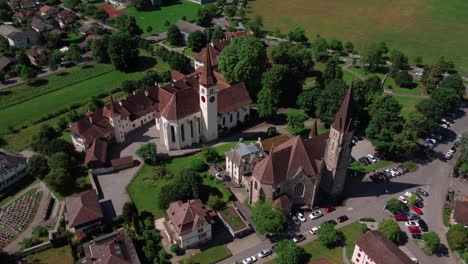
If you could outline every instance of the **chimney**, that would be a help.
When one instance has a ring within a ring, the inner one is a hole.
[[[91,124],[93,123],[92,115],[89,115],[88,117]]]
[[[261,137],[258,137],[258,139],[257,143],[260,143],[261,141]]]
[[[214,43],[212,42],[210,42],[211,47],[214,47]]]
[[[148,96],[149,94],[147,88],[145,91],[144,89],[145,96]]]
[[[136,94],[136,90],[134,90],[133,93],[134,96]]]

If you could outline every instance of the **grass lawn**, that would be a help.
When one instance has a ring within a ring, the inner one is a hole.
[[[277,28],[284,33],[289,30],[298,26],[303,26],[309,39],[314,39],[318,33],[328,39],[335,37],[343,41],[352,41],[359,52],[372,42],[385,41],[390,49],[395,48],[400,49],[409,56],[410,62],[417,56],[422,56],[425,63],[434,63],[439,57],[444,56],[448,60],[452,60],[455,64],[464,74],[468,73],[468,55],[464,47],[468,47],[468,17],[465,12],[468,8],[468,2],[464,0],[453,0],[448,2],[433,0],[402,0],[388,1],[380,0],[376,1],[368,0],[347,1],[337,0],[324,1],[316,0],[294,0],[290,1],[272,0],[256,0],[249,3],[247,13],[249,19],[261,14],[265,25],[265,29],[273,31]],[[436,36],[445,36],[442,38]]]
[[[133,7],[126,8],[122,10],[125,13],[130,16],[135,16],[138,25],[142,28],[144,32],[142,36],[144,37],[148,36],[152,34],[163,32],[167,30],[167,26],[164,26],[164,22],[167,21],[174,24],[184,16],[188,19],[186,20],[189,21],[196,18],[196,14],[198,9],[201,5],[188,1],[182,0],[170,5],[161,7],[146,11],[138,11]],[[148,26],[152,26],[153,30],[150,34],[146,30]]]
[[[38,262],[52,264],[73,264],[74,262],[71,254],[71,250],[70,246],[64,246],[66,247],[56,248],[52,248],[26,257],[27,262]]]
[[[221,216],[222,214],[224,220],[229,224],[234,231],[237,231],[247,227],[239,215],[232,206],[229,206],[221,210]]]
[[[212,247],[195,255],[185,259],[179,263],[183,264],[188,263],[210,264],[218,262],[231,256],[231,254],[227,248],[223,245],[219,245],[219,246]]]
[[[360,172],[365,174],[374,171],[372,170],[377,170],[386,166],[393,164],[393,162],[391,161],[381,160],[383,161],[378,161],[377,163],[367,166],[363,166],[360,162],[356,160],[349,165],[348,169]]]
[[[420,102],[421,101],[426,100],[423,98],[417,98],[398,96],[394,96],[394,97],[402,106],[402,108],[401,115],[406,119],[410,118],[409,117],[409,113],[415,109],[416,104]]]
[[[349,260],[351,258],[355,247],[355,243],[358,238],[363,234],[360,229],[360,226],[364,225],[358,222],[355,222],[342,228],[341,229],[341,230],[344,234],[346,238],[346,255]]]

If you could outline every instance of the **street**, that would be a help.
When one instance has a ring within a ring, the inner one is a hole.
[[[362,217],[371,217],[378,221],[390,218],[390,214],[383,209],[387,200],[397,197],[407,191],[415,191],[419,186],[429,192],[429,196],[425,198],[422,218],[428,223],[429,231],[434,231],[438,233],[442,244],[448,247],[445,235],[448,229],[442,223],[442,206],[444,205],[447,188],[451,187],[463,193],[468,194],[468,183],[459,181],[450,177],[456,158],[447,162],[443,157],[453,144],[453,141],[457,135],[467,131],[468,125],[468,117],[465,110],[464,116],[456,120],[449,129],[443,129],[444,141],[439,144],[431,160],[421,161],[415,161],[421,167],[416,172],[403,175],[393,179],[388,183],[375,184],[370,182],[364,182],[360,179],[349,178],[345,192],[347,198],[342,206],[337,207],[337,210],[325,215],[318,219],[310,220],[306,214],[307,221],[301,225],[297,232],[306,236],[306,240],[298,244],[303,245],[316,239],[317,235],[312,235],[309,231],[312,227],[320,225],[324,221],[335,219],[342,215],[347,215],[350,219],[344,223],[338,224],[337,229],[358,220]],[[408,241],[405,245],[421,263],[456,263],[454,256],[449,252],[448,256],[427,256],[409,235],[403,221],[400,228],[408,234]],[[225,264],[241,261],[247,257],[256,255],[262,250],[274,246],[266,237],[261,243],[254,245],[249,249],[235,255],[219,263]],[[274,258],[275,254],[262,259],[258,259],[256,263],[264,263]]]

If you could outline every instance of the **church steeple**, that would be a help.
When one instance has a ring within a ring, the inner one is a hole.
[[[115,102],[111,93],[110,98],[110,108],[111,116],[115,116],[116,115],[115,108],[114,104]]]
[[[350,129],[352,120],[350,110],[352,102],[352,83],[351,85],[348,89],[343,101],[336,115],[336,117],[334,121],[331,126],[335,129],[341,132],[348,132]]]
[[[207,46],[205,55],[204,60],[204,65],[199,83],[205,87],[209,87],[215,85],[217,81],[214,75],[212,67],[211,54],[211,46],[209,43]]]
[[[309,135],[309,139],[314,137],[318,136],[317,125],[317,119],[315,119],[312,125],[311,131],[310,131]]]

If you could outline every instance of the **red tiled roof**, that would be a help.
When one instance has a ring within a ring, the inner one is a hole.
[[[97,194],[95,190],[89,190],[66,198],[65,202],[69,226],[74,227],[86,224],[103,218],[102,210],[99,203]]]
[[[172,202],[166,212],[170,219],[173,225],[176,232],[180,236],[187,234],[197,229],[197,225],[207,222],[211,223],[212,221],[210,216],[205,208],[203,204],[199,199],[191,200],[185,203],[181,202],[183,201]]]
[[[7,37],[13,40],[18,39],[24,38],[36,35],[38,35],[38,34],[35,30],[31,29],[29,29],[23,32],[14,32],[10,33]]]
[[[386,237],[379,231],[372,230],[367,232],[358,239],[356,243],[365,253],[370,258],[376,263],[381,264],[409,264],[413,263],[411,259],[391,241]]]
[[[87,36],[86,36],[85,40],[80,43],[79,46],[82,49],[86,47],[89,41],[93,40],[97,40],[103,38],[103,36],[99,35],[89,35]]]
[[[203,48],[200,52],[192,56],[197,60],[202,61],[205,66],[206,64],[206,53],[210,53],[211,63],[212,66],[214,67],[218,65],[218,59],[223,49],[230,44],[230,40],[225,40],[215,43],[210,43],[207,47]]]
[[[227,88],[223,89],[218,92],[218,113],[222,114],[227,113],[252,103],[249,93],[247,89],[243,83],[237,83]]]
[[[121,11],[111,7],[103,5],[104,6],[97,6],[98,9],[101,9],[107,12],[109,16],[109,19],[113,19],[114,18],[122,15],[126,15],[125,13]]]
[[[53,29],[50,31],[50,35],[51,34],[62,36],[66,36],[67,34],[67,32],[61,29]]]
[[[92,162],[98,162],[102,164],[105,164],[107,160],[107,153],[108,143],[105,141],[98,139],[94,139],[94,140],[90,148],[87,149],[85,157],[85,161],[84,163],[89,166],[88,164]]]
[[[464,225],[468,225],[468,203],[458,200],[456,201],[455,202],[454,209],[453,218],[456,222]]]
[[[177,81],[181,80],[185,78],[185,75],[175,70],[172,70],[171,75],[172,80]]]
[[[34,16],[36,11],[35,10],[31,8],[26,8],[28,9],[22,9],[16,12],[15,12],[13,16],[21,19],[26,18],[28,18]]]
[[[46,13],[51,10],[54,11],[58,11],[58,9],[52,6],[50,6],[46,5],[42,7],[38,10],[42,13]]]
[[[134,160],[132,156],[127,156],[125,157],[114,159],[111,160],[111,166],[113,167],[117,167],[125,165],[130,165],[134,163]]]
[[[168,120],[178,120],[185,117],[200,111],[200,108],[198,94],[194,89],[183,89],[175,92],[165,108],[161,111],[161,115],[165,117]]]
[[[11,63],[13,62],[13,59],[5,56],[1,56],[0,59],[0,70],[2,70],[6,67]]]
[[[81,136],[86,144],[90,144],[96,139],[104,137],[111,132],[113,128],[108,118],[103,115],[103,108],[91,113],[90,113],[85,117],[82,118],[73,124],[66,130],[68,130],[76,134]]]
[[[205,52],[204,61],[209,62],[211,62],[205,64],[201,72],[200,78],[199,81],[200,84],[206,87],[210,87],[216,84],[217,82],[213,72],[211,60],[211,52]],[[207,46],[208,50],[212,47],[211,46]]]
[[[106,237],[102,239],[97,239],[89,243],[89,251],[85,250],[85,252],[90,254],[86,256],[92,264],[131,264],[140,263],[135,249],[133,243],[130,239],[125,236],[125,230],[121,228],[115,236]]]

